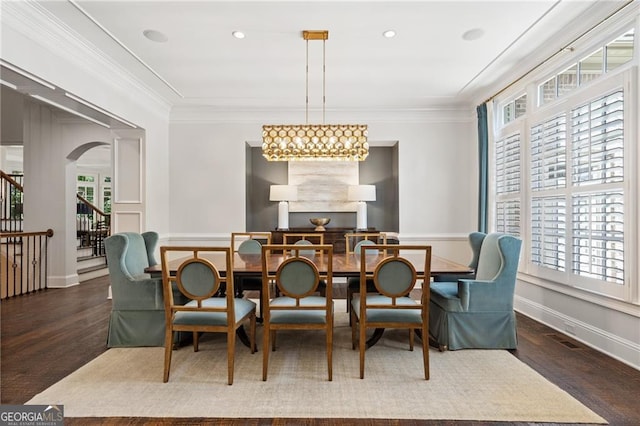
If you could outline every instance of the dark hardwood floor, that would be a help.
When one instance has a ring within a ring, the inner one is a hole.
[[[101,277],[67,289],[50,289],[29,295],[3,300],[0,305],[1,314],[0,371],[0,403],[5,404],[21,404],[105,351],[108,319],[111,303],[107,298],[108,277]],[[612,426],[640,425],[640,372],[587,347],[568,337],[522,315],[518,315],[518,328],[519,346],[514,355],[607,420]],[[367,426],[460,425],[517,425],[522,423],[455,421],[423,421],[355,419],[216,419],[82,418],[65,418],[67,425],[183,425],[206,424],[241,425],[295,425],[320,426],[337,424]]]

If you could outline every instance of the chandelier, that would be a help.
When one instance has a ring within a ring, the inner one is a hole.
[[[323,124],[277,125],[263,125],[263,143],[262,147],[263,155],[268,161],[335,160],[358,161],[365,160],[369,152],[369,146],[367,142],[367,125],[359,124],[324,124],[325,110],[325,43],[328,38],[328,31],[303,31],[303,38],[307,41],[306,68],[306,120],[308,124],[308,94],[309,88],[308,65],[309,61],[308,46],[309,40],[323,40],[323,104],[322,108]]]

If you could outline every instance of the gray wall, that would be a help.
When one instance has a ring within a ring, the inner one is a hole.
[[[371,147],[368,158],[359,164],[359,184],[376,184],[376,201],[367,203],[368,221],[368,226],[380,230],[392,232],[398,232],[399,228],[398,165],[398,149],[396,144],[390,147]],[[288,176],[288,162],[268,162],[262,155],[261,147],[251,147],[247,144],[246,157],[246,221],[246,231],[257,231],[274,230],[277,225],[278,206],[276,202],[269,201],[269,186],[275,184],[287,184]],[[309,218],[314,217],[330,217],[331,221],[327,227],[356,227],[356,212],[320,212],[310,213],[303,213],[290,213],[289,224],[290,228],[301,227],[310,227]]]

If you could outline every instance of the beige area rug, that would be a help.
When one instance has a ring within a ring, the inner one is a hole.
[[[327,381],[324,334],[312,331],[278,333],[278,351],[271,352],[268,381],[261,381],[262,349],[254,355],[242,344],[237,344],[235,378],[233,386],[226,385],[227,371],[225,341],[223,335],[203,336],[199,353],[186,346],[174,352],[170,380],[166,384],[162,382],[163,348],[126,348],[110,350],[30,400],[27,404],[63,404],[66,417],[251,417],[432,419],[572,423],[606,423],[606,421],[506,351],[498,350],[466,350],[442,353],[432,349],[430,353],[431,379],[424,381],[419,347],[410,353],[406,332],[390,330],[366,355],[365,380],[359,379],[358,352],[352,350],[347,316],[337,300],[334,345],[334,369],[332,382]]]

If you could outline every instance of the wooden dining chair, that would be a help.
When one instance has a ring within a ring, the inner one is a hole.
[[[262,250],[263,292],[266,296],[263,317],[263,381],[267,380],[269,352],[276,350],[276,332],[283,330],[324,330],[326,334],[326,348],[328,372],[328,381],[332,380],[333,315],[332,287],[333,265],[333,245],[315,245],[317,254],[311,258],[305,256],[292,245],[263,245]],[[270,263],[271,254],[279,254],[286,253],[284,260],[276,268]],[[321,281],[326,283],[325,296],[316,295]],[[275,283],[272,294],[271,282]]]
[[[199,333],[210,332],[227,333],[228,385],[233,384],[236,331],[247,321],[250,327],[249,340],[251,352],[255,351],[256,305],[253,301],[235,297],[233,274],[222,274],[205,256],[209,254],[217,254],[225,257],[225,271],[233,271],[232,250],[227,247],[172,247],[162,246],[161,253],[165,318],[165,338],[164,383],[168,382],[173,348],[173,336],[176,331],[192,332],[194,352],[199,350]],[[175,303],[172,290],[174,285],[189,302],[183,305]],[[175,273],[171,273],[169,261],[173,259],[179,259],[180,264]],[[220,290],[222,286],[226,286],[225,297],[214,297]]]
[[[288,244],[293,244],[301,240],[306,240],[314,244],[324,245],[324,234],[320,232],[315,232],[313,233],[283,233],[283,244],[287,245]]]
[[[261,255],[261,248],[263,244],[271,244],[272,238],[271,232],[233,232],[231,235],[231,246],[234,252],[239,254],[256,255]],[[259,295],[260,312],[257,321],[262,322],[262,307],[263,303],[262,286],[262,278],[259,276],[234,276],[234,282],[238,296],[243,296],[245,291],[257,291]]]
[[[364,378],[365,352],[367,348],[366,335],[367,329],[407,329],[409,337],[409,349],[413,351],[414,341],[414,330],[419,330],[423,353],[424,379],[429,380],[429,349],[428,345],[429,317],[429,289],[431,258],[431,246],[418,245],[363,245],[361,252],[360,291],[353,296],[351,311],[352,347],[355,351],[358,342],[360,361],[360,378]],[[424,266],[419,274],[415,266],[402,255],[409,252],[424,253]],[[380,260],[372,271],[368,271],[366,258],[368,250],[376,253],[385,252],[385,256]],[[418,282],[422,282],[423,288],[420,299],[411,298],[411,293]],[[367,280],[372,280],[375,287],[375,293],[367,293]]]
[[[387,245],[387,237],[385,233],[368,233],[364,232],[360,233],[356,232],[357,233],[345,233],[346,253],[359,255],[362,245],[369,245],[378,244]],[[350,312],[353,294],[360,291],[360,277],[349,277],[347,280],[347,301],[346,308],[347,312]],[[370,281],[367,286],[368,292],[376,291],[372,281]]]

